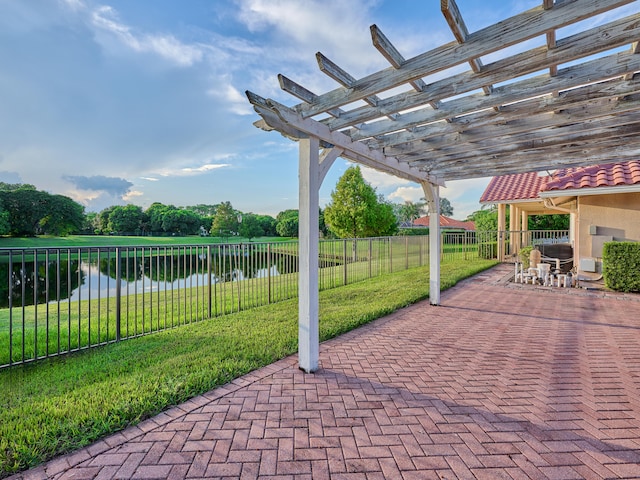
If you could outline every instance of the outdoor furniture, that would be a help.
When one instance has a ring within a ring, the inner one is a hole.
[[[536,265],[539,272],[539,276],[543,281],[543,285],[548,287],[551,283],[550,278],[550,265],[546,263],[540,263]]]
[[[567,287],[566,283],[567,275],[565,274],[556,274],[554,277],[554,284],[551,286],[563,287]]]

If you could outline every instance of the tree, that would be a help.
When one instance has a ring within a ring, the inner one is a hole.
[[[109,216],[109,220],[108,227],[110,231],[127,234],[140,234],[143,230],[142,225],[147,221],[147,217],[142,208],[136,205],[129,204],[125,206],[118,206],[114,207]]]
[[[453,215],[454,209],[450,202],[447,198],[443,197],[441,198],[440,199],[440,214],[448,217],[452,217]],[[426,202],[426,198],[422,197],[421,200]],[[427,205],[429,204],[425,204],[423,205]]]
[[[264,232],[257,215],[250,213],[242,215],[242,221],[239,227],[239,235],[250,240],[256,237],[262,236]]]
[[[154,202],[149,206],[145,212],[148,218],[149,226],[149,230],[156,233],[164,231],[163,226],[164,217],[167,212],[169,207],[159,202]]]
[[[448,217],[452,217],[454,212],[454,211],[453,207],[448,199],[444,197],[440,199],[440,214]]]
[[[466,218],[467,221],[472,221],[475,223],[476,231],[481,232],[493,232],[497,231],[497,209],[495,205],[490,205],[492,206],[474,212]]]
[[[10,218],[10,213],[4,207],[0,199],[0,235],[9,235],[11,227]]]
[[[276,228],[277,220],[271,216],[267,215],[255,215],[256,220],[257,220],[261,227],[263,236],[277,236],[278,234]]]
[[[217,209],[216,213],[213,220],[210,232],[212,236],[216,236],[227,237],[237,233],[239,225],[238,218],[238,213],[233,208],[230,202],[227,201],[220,204]]]
[[[111,214],[116,207],[117,206],[111,206],[104,209],[98,213],[96,220],[96,230],[100,233],[105,234],[109,234],[109,218]]]
[[[68,197],[61,195],[49,195],[45,202],[45,215],[39,220],[39,227],[40,233],[45,234],[59,236],[66,236],[70,234],[77,233],[83,229],[85,221],[84,211],[84,207]]]
[[[85,214],[83,226],[81,232],[85,234],[89,235],[97,233],[96,225],[98,220],[98,212],[89,212]]]
[[[187,235],[197,234],[202,222],[201,221],[201,217],[193,211],[180,209],[171,206],[167,208],[162,217],[161,227],[164,232]]]
[[[341,238],[358,238],[362,237],[388,235],[394,233],[397,229],[392,205],[380,201],[374,188],[365,181],[358,166],[348,168],[338,181],[335,189],[331,194],[331,203],[325,208],[324,218],[329,230]]]
[[[0,199],[5,209],[9,215],[9,224],[10,222],[9,234],[13,236],[36,236],[39,232],[39,225],[40,221],[47,213],[47,201],[48,193],[35,190],[29,187],[19,188],[14,190],[2,189]]]
[[[282,237],[298,237],[299,225],[299,214],[298,210],[289,209],[281,212],[277,215],[276,220],[276,230],[278,234]]]
[[[396,212],[398,219],[400,222],[413,224],[414,221],[420,217],[425,206],[425,204],[420,202],[416,203],[409,201],[405,201],[405,203],[400,205],[396,205]]]
[[[0,183],[0,233],[16,236],[32,236],[40,234],[63,235],[80,232],[84,224],[84,207],[68,197],[60,195],[52,195],[46,192],[37,190],[34,186],[26,184],[12,184]]]
[[[528,230],[568,230],[570,226],[570,214],[553,214],[551,215],[532,215],[528,217]]]

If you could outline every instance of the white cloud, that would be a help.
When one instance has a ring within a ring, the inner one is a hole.
[[[480,192],[477,196],[478,200],[486,187],[490,179],[488,178],[475,178],[477,179],[460,180],[448,182],[446,187],[440,188],[440,196],[445,197],[452,201],[467,195],[471,192]]]
[[[137,197],[140,197],[144,195],[144,193],[140,191],[134,190],[132,190],[122,197],[123,200],[128,202],[131,201]]]
[[[159,180],[159,179],[152,177],[139,177],[143,180],[154,182],[160,181]]]
[[[361,171],[364,179],[374,187],[377,188],[391,188],[409,185],[411,182],[401,178],[366,167],[361,166]]]
[[[473,179],[453,181],[447,183],[447,187],[440,189],[440,196],[448,199],[454,208],[454,218],[462,220],[475,211],[480,210],[481,206],[479,200],[490,179],[488,178]]]
[[[198,175],[210,172],[219,169],[231,167],[231,164],[225,163],[210,163],[195,167],[187,167],[171,169],[167,168],[161,170],[157,173],[164,177],[189,176]]]
[[[367,33],[370,21],[369,12],[376,2],[369,0],[354,2],[346,2],[342,0],[309,0],[302,2],[298,0],[238,0],[239,12],[238,17],[253,33],[271,32],[285,41],[279,42],[283,52],[292,59],[296,58],[306,62],[311,66],[315,63],[314,53],[321,47],[324,54],[341,65],[356,77],[385,65],[385,61],[371,45],[370,37]]]
[[[406,187],[401,187],[397,189],[386,197],[391,200],[396,201],[399,203],[407,202],[408,201],[416,203],[421,201],[425,194],[422,188],[417,186],[415,187],[410,186]]]
[[[120,22],[116,10],[109,6],[101,6],[92,12],[92,24],[97,28],[112,35],[123,45],[134,51],[142,53],[153,53],[181,67],[187,67],[201,61],[203,57],[203,49],[195,45],[187,45],[181,42],[172,35],[161,35],[135,34],[130,27]]]
[[[223,168],[229,167],[231,164],[208,164],[195,168],[183,168],[181,171],[187,174],[195,174],[207,172],[218,169]]]
[[[103,192],[92,191],[88,191],[79,189],[69,189],[64,192],[64,195],[68,196],[85,207],[88,206],[95,200],[103,195]]]
[[[66,6],[70,9],[74,11],[79,11],[85,9],[86,7],[85,3],[81,0],[59,0],[62,4]]]
[[[222,100],[227,104],[227,108],[233,113],[240,115],[254,115],[255,113],[245,96],[228,82],[228,76],[219,79],[219,84],[207,91],[207,94],[212,97]]]

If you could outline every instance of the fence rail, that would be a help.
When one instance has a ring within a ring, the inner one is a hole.
[[[298,293],[298,242],[293,242],[163,246],[0,249],[0,369],[66,353],[82,350],[296,297]],[[377,276],[429,264],[429,236],[400,236],[392,237],[320,241],[319,250],[319,284],[321,290],[331,289]],[[498,233],[448,232],[442,235],[441,261],[445,262],[476,258],[496,258]]]

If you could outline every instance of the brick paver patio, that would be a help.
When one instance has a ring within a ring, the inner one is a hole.
[[[433,307],[424,301],[321,345],[321,370],[311,376],[298,370],[295,356],[287,358],[72,454],[64,456],[14,478],[37,479],[188,479],[209,478],[314,479],[529,479],[640,478],[640,303],[637,297],[536,288],[512,288],[498,281],[510,267],[500,266],[442,293],[443,306]]]

